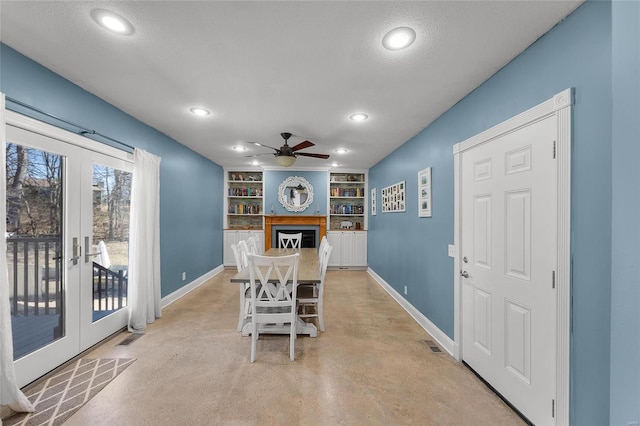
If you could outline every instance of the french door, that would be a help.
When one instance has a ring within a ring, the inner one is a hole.
[[[127,317],[127,304],[130,188],[132,167],[130,155],[14,113],[7,113],[6,137],[7,167],[7,260],[8,264],[15,366],[19,387],[27,384],[78,354],[126,325]]]

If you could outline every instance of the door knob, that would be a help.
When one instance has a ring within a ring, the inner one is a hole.
[[[469,275],[467,271],[461,271],[460,275],[464,277],[465,278],[469,278]]]

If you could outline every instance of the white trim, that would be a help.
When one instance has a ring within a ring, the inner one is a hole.
[[[569,88],[542,103],[527,110],[493,127],[475,135],[453,146],[453,154],[458,154],[479,144],[489,142],[494,139],[505,135],[533,122],[541,120],[545,117],[565,108],[573,105],[573,90]]]
[[[569,425],[570,389],[570,318],[571,294],[570,290],[571,276],[571,251],[570,247],[571,231],[571,169],[572,109],[570,105],[558,112],[558,138],[556,151],[557,159],[557,177],[558,181],[557,204],[558,261],[557,266],[557,322],[558,320],[556,343],[557,347],[556,362],[556,417],[558,425]]]
[[[372,278],[400,304],[405,310],[438,344],[450,354],[453,355],[458,352],[457,344],[452,340],[425,316],[412,305],[404,298],[383,279],[370,268],[366,270]]]
[[[497,138],[552,115],[556,115],[558,124],[556,153],[557,163],[557,268],[556,280],[557,298],[556,351],[556,386],[555,413],[556,425],[569,425],[570,397],[570,352],[570,242],[571,154],[571,130],[573,97],[573,89],[569,88],[540,104],[464,141],[453,146],[454,160],[454,242],[456,249],[456,256],[454,260],[454,339],[456,347],[459,351],[454,355],[458,360],[462,359],[462,315],[460,267],[461,231],[460,215],[461,155],[464,151]]]
[[[224,271],[224,265],[219,265],[219,266],[197,278],[189,283],[161,299],[161,306],[163,309],[172,303],[176,301],[195,289],[199,287],[212,278]]]
[[[133,154],[122,150],[90,139],[55,126],[29,117],[10,110],[6,110],[6,125],[9,125],[49,137],[76,146],[96,152],[128,162],[133,163]]]
[[[454,254],[453,282],[454,302],[454,342],[456,342],[456,351],[453,355],[458,361],[462,361],[462,355],[460,349],[462,342],[462,323],[459,313],[461,310],[461,300],[462,296],[460,278],[460,274],[462,270],[460,266],[461,254],[461,238],[460,233],[461,229],[460,198],[460,185],[457,183],[461,181],[462,175],[462,158],[454,148],[454,242],[455,249]]]

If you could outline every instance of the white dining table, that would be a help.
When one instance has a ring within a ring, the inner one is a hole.
[[[272,248],[264,252],[264,256],[281,256],[290,255],[296,253],[300,254],[298,269],[298,285],[305,284],[319,284],[321,280],[319,268],[319,260],[317,250],[313,248],[290,249]],[[297,334],[308,335],[311,337],[317,337],[317,327],[312,323],[307,323],[297,316]],[[289,327],[282,324],[267,324],[260,327],[259,332],[269,334],[289,334]],[[247,267],[244,270],[237,273],[229,280],[233,283],[249,283],[249,271]],[[249,318],[244,321],[241,332],[243,337],[251,335],[251,319]]]

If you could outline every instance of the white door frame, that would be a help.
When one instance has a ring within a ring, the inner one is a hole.
[[[554,149],[557,161],[557,251],[558,255],[556,281],[557,301],[556,352],[556,388],[555,417],[557,425],[569,425],[569,373],[570,359],[569,355],[570,319],[570,223],[571,131],[573,96],[573,88],[568,88],[542,103],[464,141],[453,146],[454,162],[454,241],[456,252],[454,263],[454,355],[458,360],[462,360],[462,281],[460,276],[461,236],[461,207],[462,155],[464,151],[481,144],[489,142],[515,130],[555,114],[558,123],[556,143]]]
[[[117,330],[110,330],[106,327],[113,326],[114,321],[107,317],[97,323],[86,323],[83,328],[82,320],[91,321],[91,317],[80,317],[81,304],[72,308],[79,310],[74,317],[78,319],[79,323],[67,324],[69,333],[76,333],[78,338],[66,344],[62,339],[50,343],[46,346],[57,345],[62,348],[59,357],[51,359],[49,364],[43,366],[33,357],[26,356],[14,362],[17,378],[18,386],[22,387],[41,376],[43,371],[54,368],[86,349],[93,344]],[[3,108],[3,113],[5,121],[1,123],[2,131],[0,142],[5,143],[5,134],[6,126],[10,126],[57,140],[70,147],[61,149],[66,153],[76,150],[80,147],[84,151],[89,151],[113,158],[115,162],[128,163],[133,164],[133,154],[92,140],[46,123]],[[66,233],[70,220],[75,223],[80,221],[80,210],[64,213],[64,228]],[[67,306],[72,305],[68,302],[73,299],[81,303],[80,295],[75,295],[76,288],[70,287],[66,291]],[[68,259],[72,256],[69,251],[70,244],[66,241],[65,248],[64,259]],[[68,171],[65,171],[65,188],[69,187]],[[116,313],[121,320],[126,317],[126,311]],[[102,333],[99,338],[92,336],[87,337],[86,333]],[[84,244],[79,233],[81,247]],[[91,163],[93,157],[86,156]],[[78,287],[83,283],[79,283],[74,287]],[[40,351],[45,348],[41,348],[33,352]],[[70,214],[74,214],[73,218],[70,218]],[[80,194],[78,181],[78,192]]]

